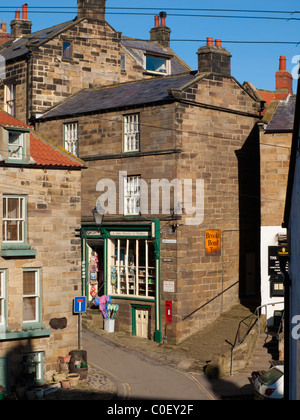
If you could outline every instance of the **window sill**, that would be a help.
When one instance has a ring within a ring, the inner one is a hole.
[[[2,246],[0,252],[0,256],[3,257],[13,257],[11,258],[18,257],[35,257],[37,253],[37,251],[36,250],[31,248],[30,246],[21,244],[20,245],[16,244],[14,245],[2,244]]]
[[[51,335],[51,330],[49,329],[31,329],[20,331],[9,331],[9,329],[6,329],[8,330],[1,332],[0,330],[0,342],[3,341],[15,340],[19,339],[30,338],[46,337]]]

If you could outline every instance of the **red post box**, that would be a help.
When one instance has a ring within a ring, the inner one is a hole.
[[[171,324],[172,322],[172,301],[165,301],[165,323],[167,324]]]

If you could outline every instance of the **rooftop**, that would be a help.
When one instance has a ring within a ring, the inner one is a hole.
[[[270,121],[267,127],[266,132],[280,132],[293,131],[295,114],[296,95],[289,96],[285,101],[280,101],[275,111],[273,116]]]
[[[171,89],[179,89],[194,80],[196,76],[192,71],[181,75],[169,77],[164,77],[114,85],[97,89],[85,89],[65,100],[51,109],[42,116],[41,119],[48,118],[57,118],[70,115],[76,115],[111,110],[131,106],[138,106],[158,102],[175,100],[167,93]]]
[[[11,129],[12,128],[23,129],[27,131],[30,130],[30,157],[34,160],[29,164],[33,166],[37,165],[41,166],[54,167],[79,168],[83,167],[84,165],[82,161],[69,153],[65,150],[55,145],[51,141],[47,140],[34,131],[31,126],[27,125],[13,117],[4,111],[0,111],[0,126]]]

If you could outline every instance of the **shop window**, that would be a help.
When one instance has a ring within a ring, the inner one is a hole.
[[[108,286],[109,294],[114,295],[119,295],[136,297],[155,298],[155,258],[153,241],[141,239],[114,239],[109,241],[109,257]]]
[[[8,161],[11,162],[23,162],[25,157],[25,153],[24,148],[25,150],[24,137],[24,133],[16,131],[8,131]]]
[[[71,122],[73,123],[68,123],[64,124],[64,146],[66,150],[76,156],[78,156],[78,123],[76,122]]]
[[[36,323],[40,323],[40,288],[39,269],[27,269],[23,271],[23,325]]]
[[[141,202],[140,204],[141,196],[141,176],[129,176],[124,178],[124,215],[139,215],[141,210]]]
[[[26,225],[25,220],[25,205],[26,197],[22,196],[3,196],[3,229],[2,238],[4,243],[25,243],[25,229]]]
[[[140,118],[139,114],[132,114],[128,115],[125,115],[123,119],[124,133],[124,152],[128,152],[139,151],[140,149]]]

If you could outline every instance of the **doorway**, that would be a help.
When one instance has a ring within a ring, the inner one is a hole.
[[[135,336],[143,338],[150,339],[150,331],[151,317],[150,313],[151,307],[149,306],[136,305],[132,305],[132,335]]]
[[[149,311],[147,308],[146,310],[140,309],[136,309],[136,336],[144,338],[148,338],[148,334],[149,316]]]

